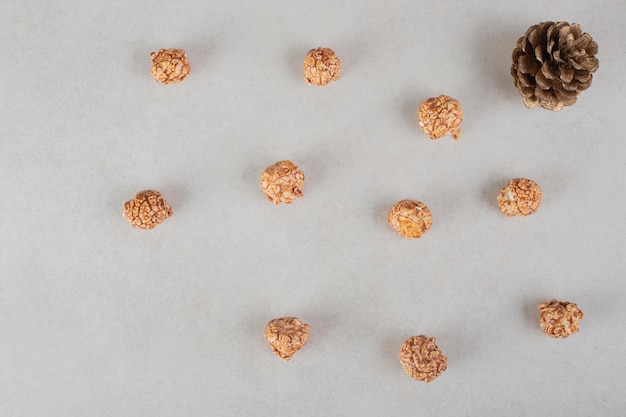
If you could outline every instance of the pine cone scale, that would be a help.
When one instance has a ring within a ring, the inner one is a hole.
[[[598,67],[599,65],[597,58],[593,57],[586,56],[582,58],[577,60],[576,62],[572,63],[572,65],[575,69],[583,71],[592,72],[593,69]]]
[[[526,35],[528,41],[534,48],[539,45],[545,45],[547,40],[546,35],[546,29],[550,26],[545,24],[549,22],[544,22],[530,28]],[[523,36],[520,40],[524,39]]]
[[[534,95],[534,93],[532,93],[523,96],[523,101],[526,107],[529,108],[529,109],[534,107],[538,104],[538,100],[537,99]]]
[[[529,74],[520,74],[518,86],[518,88],[522,87],[527,88],[531,88],[531,92],[534,85],[533,75]]]
[[[577,70],[575,72],[575,76],[574,76],[576,80],[582,83],[585,83],[589,81],[589,85],[592,78],[591,73],[585,71]]]
[[[540,69],[540,65],[538,61],[527,55],[522,55],[518,57],[517,62],[519,71],[524,74],[529,74],[534,76]]]
[[[563,86],[562,90],[564,91],[568,91],[572,92],[577,93],[586,89],[586,87],[582,84],[577,81],[573,81],[572,83],[567,84],[563,84]]]
[[[559,77],[562,82],[567,83],[571,83],[574,78],[575,73],[575,69],[571,68],[561,67],[560,70],[560,75]]]
[[[545,61],[548,55],[547,53],[541,45],[537,45],[539,46],[533,46],[533,48],[528,50],[527,54],[531,55],[532,54],[539,62],[543,64]]]
[[[578,95],[574,92],[571,92],[563,90],[554,90],[555,93],[560,101],[562,101],[564,106],[568,106],[574,104]]]
[[[535,77],[536,84],[543,90],[548,90],[552,88],[553,84],[550,78],[547,77],[545,71],[543,71],[543,67],[542,66],[542,71],[538,72]]]
[[[557,76],[549,62],[544,62],[544,63],[541,67],[541,75],[543,75],[546,79],[551,80],[555,79],[558,77]]]
[[[557,111],[562,109],[563,105],[557,98],[555,93],[551,90],[545,89],[535,89],[535,95],[540,102],[536,103],[545,108],[548,108],[552,110]]]

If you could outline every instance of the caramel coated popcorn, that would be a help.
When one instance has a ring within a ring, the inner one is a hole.
[[[283,160],[267,168],[261,175],[260,184],[263,191],[268,199],[277,205],[283,203],[289,204],[294,202],[296,198],[304,196],[302,189],[304,182],[304,174],[294,163],[288,160]]]
[[[432,215],[428,207],[419,201],[409,200],[403,200],[398,202],[392,207],[388,213],[388,223],[397,231],[399,235],[406,237],[408,239],[419,238],[431,228],[432,224]]]
[[[285,361],[289,361],[297,351],[298,351],[308,342],[309,336],[308,332],[310,327],[308,324],[304,324],[294,317],[283,317],[277,319],[271,320],[267,325],[265,329],[265,338],[275,354]]]
[[[165,84],[179,83],[186,78],[190,72],[190,65],[185,52],[183,49],[162,49],[157,52],[153,52],[149,55],[152,59],[153,63],[151,70],[151,75],[159,82]]]
[[[431,338],[421,335],[410,337],[404,342],[400,351],[400,362],[407,375],[414,379],[419,381],[430,382],[437,377],[447,369],[447,358],[436,345],[436,341],[434,337]]]
[[[500,190],[497,200],[503,214],[512,217],[517,215],[524,216],[531,215],[537,211],[542,201],[542,191],[538,184],[532,180],[521,178],[517,178],[509,181],[504,188]]]
[[[341,62],[338,57],[332,49],[318,47],[317,49],[313,49],[308,52],[304,60],[304,76],[306,83],[313,84],[320,86],[328,84],[329,82],[338,80],[341,68]]]
[[[565,338],[579,331],[579,323],[582,319],[584,315],[582,311],[578,308],[576,304],[568,302],[563,302],[553,299],[548,303],[546,302],[539,304],[538,309],[541,313],[540,318],[540,324],[544,333],[553,338]]]
[[[174,214],[170,206],[158,191],[150,190],[145,190],[137,193],[134,199],[129,201],[124,204],[124,216],[132,226],[144,229],[152,229]]]
[[[446,95],[441,95],[434,98],[430,98],[422,102],[418,110],[419,127],[432,139],[438,139],[450,133],[456,141],[461,137],[461,130],[460,126],[463,120],[463,113],[458,101]]]

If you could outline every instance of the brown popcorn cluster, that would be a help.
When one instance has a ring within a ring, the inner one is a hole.
[[[532,180],[521,178],[517,178],[509,181],[504,188],[501,189],[497,198],[498,204],[505,215],[512,217],[517,215],[524,216],[531,215],[537,211],[542,201],[542,191],[538,184]]]
[[[297,351],[298,351],[308,342],[309,336],[308,332],[310,327],[308,324],[304,324],[294,317],[283,317],[277,319],[271,320],[267,325],[265,329],[265,337],[275,354],[285,361],[289,361]]]
[[[404,342],[400,351],[400,362],[407,375],[416,380],[427,382],[432,381],[447,369],[447,358],[436,345],[436,341],[434,337],[431,338],[422,335],[410,337]]]
[[[294,202],[296,198],[304,196],[302,189],[304,182],[304,174],[294,163],[288,160],[283,160],[267,168],[261,175],[260,184],[263,191],[266,195],[268,199],[277,205],[281,203],[289,204]]]
[[[151,70],[151,75],[159,82],[165,84],[171,84],[180,82],[186,78],[190,72],[190,65],[185,52],[183,49],[162,49],[157,52],[153,52],[149,55],[152,59],[153,63]]]
[[[322,86],[328,84],[329,82],[338,80],[341,68],[341,62],[338,57],[332,49],[319,47],[309,51],[304,59],[304,78],[307,83]]]
[[[463,113],[458,101],[446,95],[441,95],[434,98],[430,98],[424,101],[419,107],[418,111],[419,127],[432,139],[438,139],[450,133],[456,141],[461,137],[461,130],[460,126],[463,120]]]
[[[578,308],[576,304],[568,302],[563,302],[553,299],[548,303],[546,302],[539,304],[538,309],[541,313],[540,318],[540,324],[544,333],[553,338],[565,338],[579,331],[579,323],[582,319],[584,315],[582,311]]]
[[[174,214],[170,206],[158,191],[150,190],[145,190],[137,193],[134,199],[129,201],[124,204],[124,216],[132,226],[144,229],[152,229]]]
[[[392,207],[388,213],[388,223],[397,231],[399,235],[406,237],[408,239],[419,238],[431,228],[432,224],[432,215],[428,207],[419,201],[409,200],[403,200],[398,202]]]

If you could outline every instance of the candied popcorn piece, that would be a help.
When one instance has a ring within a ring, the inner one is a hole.
[[[539,321],[544,333],[553,338],[565,338],[579,331],[579,323],[582,319],[584,315],[582,310],[578,309],[576,304],[568,302],[563,302],[553,299],[549,303],[545,302],[540,304],[537,308],[541,313]]]
[[[153,62],[151,70],[151,75],[159,82],[163,84],[171,84],[181,82],[187,77],[190,72],[190,64],[183,49],[161,49],[157,52],[152,52],[150,56]]]
[[[396,230],[399,235],[406,237],[406,239],[419,238],[431,228],[432,224],[432,215],[428,207],[419,201],[409,200],[403,200],[398,202],[392,207],[388,213],[388,223]]]
[[[534,214],[538,209],[542,200],[542,191],[538,184],[532,180],[521,178],[517,178],[509,181],[504,188],[500,190],[497,200],[503,214],[512,217],[517,215],[524,216]]]
[[[124,216],[132,226],[143,229],[152,229],[169,217],[173,215],[173,211],[162,195],[158,191],[150,190],[146,190],[137,193],[134,199],[129,201],[124,204]]]
[[[265,169],[261,176],[260,183],[262,189],[268,199],[277,205],[281,203],[289,204],[294,202],[298,198],[304,195],[302,189],[304,182],[304,174],[294,163],[288,160],[283,160]]]
[[[298,351],[308,342],[309,336],[309,331],[310,325],[301,323],[296,317],[282,317],[270,321],[265,328],[265,338],[275,354],[285,361],[289,361],[297,351]]]
[[[418,111],[419,127],[432,139],[438,139],[450,133],[456,141],[461,137],[461,130],[460,126],[463,120],[463,113],[458,101],[446,95],[439,95],[441,96],[427,99],[419,107]]]
[[[423,335],[409,337],[403,344],[400,353],[400,362],[407,375],[414,379],[419,381],[430,382],[437,377],[447,369],[447,358],[436,345],[435,337],[429,338]]]
[[[304,75],[305,81],[309,84],[314,84],[318,86],[322,86],[334,81],[338,80],[341,68],[341,62],[338,57],[332,49],[319,47],[309,51],[304,59]]]

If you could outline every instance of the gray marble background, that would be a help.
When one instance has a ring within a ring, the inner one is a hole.
[[[0,6],[0,191],[0,416],[477,416],[621,416],[626,405],[625,249],[626,217],[624,66],[624,1],[429,2],[423,1],[153,1],[3,0]],[[529,26],[548,19],[578,22],[599,44],[600,69],[575,106],[557,112],[525,108],[509,73],[511,51]],[[404,339],[419,334],[434,336],[449,360],[449,369],[430,385],[406,377],[397,358]],[[423,99],[441,94],[458,98],[465,113],[462,139],[431,141],[419,130],[415,111]],[[257,181],[263,168],[281,159],[292,159],[306,173],[305,196],[292,205],[275,207],[264,198]],[[273,355],[262,334],[269,319],[292,314],[311,325],[310,343],[287,364]],[[151,232],[131,228],[121,215],[123,203],[145,188],[161,190],[176,214]],[[528,218],[506,218],[496,205],[497,190],[515,176],[536,179],[545,193],[540,212]],[[433,211],[434,225],[425,238],[406,242],[385,222],[389,206],[404,197],[423,201]],[[553,298],[576,302],[585,314],[579,333],[566,340],[554,340],[542,334],[535,305]],[[309,86],[302,80],[302,60],[309,48],[332,47],[343,61],[342,79],[324,88]],[[182,84],[161,86],[149,76],[151,51],[169,47],[186,49],[192,73]]]

